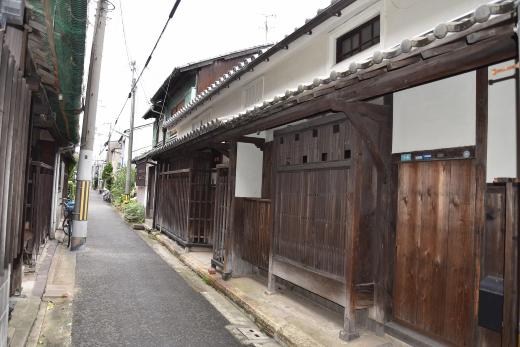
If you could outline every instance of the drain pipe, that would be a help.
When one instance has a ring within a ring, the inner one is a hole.
[[[51,214],[51,222],[49,236],[50,239],[54,239],[57,226],[58,222],[57,218],[58,202],[59,198],[58,193],[59,182],[61,178],[60,172],[62,171],[61,158],[62,153],[72,150],[76,147],[72,144],[71,146],[63,147],[58,148],[58,150],[55,155],[55,159],[54,166],[52,195]]]

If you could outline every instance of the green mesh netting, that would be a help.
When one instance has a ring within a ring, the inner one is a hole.
[[[47,37],[47,42],[49,49],[46,53],[49,65],[58,67],[59,88],[63,98],[61,102],[56,93],[48,89],[48,95],[53,111],[56,115],[56,120],[58,127],[64,136],[74,143],[78,143],[78,122],[79,116],[78,111],[81,107],[82,85],[84,66],[87,20],[88,0],[27,0],[27,6],[35,16],[37,21],[45,25],[46,12],[50,17],[53,24],[54,38],[53,42]]]

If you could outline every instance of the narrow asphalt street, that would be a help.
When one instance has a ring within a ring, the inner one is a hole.
[[[114,209],[102,200],[99,194],[92,192],[90,200],[88,241],[86,250],[77,253],[76,278],[77,293],[73,303],[72,346],[239,346],[240,344],[225,327],[229,323],[201,294],[193,290],[178,273],[170,267],[137,235],[124,223]]]

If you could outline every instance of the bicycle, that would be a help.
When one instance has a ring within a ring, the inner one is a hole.
[[[72,226],[73,216],[75,201],[68,198],[65,198],[63,202],[61,204],[63,205],[64,213],[64,217],[62,225],[62,230],[63,228],[64,233],[68,238],[67,248],[68,247],[70,247],[72,231]]]

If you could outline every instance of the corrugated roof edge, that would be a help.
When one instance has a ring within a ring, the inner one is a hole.
[[[332,71],[329,77],[321,79],[317,78],[311,83],[307,85],[300,85],[294,90],[287,90],[284,95],[277,96],[269,101],[264,101],[262,105],[249,109],[226,122],[219,120],[212,121],[178,139],[171,141],[163,146],[158,147],[143,155],[149,157],[160,154],[202,135],[221,127],[232,128],[239,123],[252,117],[257,113],[264,112],[298,96],[303,93],[315,90],[333,82],[340,82],[344,80],[348,80],[373,67],[383,67],[390,61],[402,55],[412,54],[414,49],[424,49],[435,41],[444,39],[451,33],[462,32],[468,30],[475,24],[481,24],[490,21],[492,16],[506,15],[516,11],[516,1],[510,0],[493,2],[479,6],[475,11],[452,22],[439,24],[430,32],[422,36],[403,40],[401,44],[390,50],[383,52],[375,52],[372,58],[360,63],[352,63],[347,71],[341,72]]]
[[[205,90],[197,95],[194,100],[176,113],[169,119],[162,124],[164,128],[174,126],[192,112],[194,108],[199,106],[216,93],[279,51],[286,48],[289,44],[293,42],[333,16],[338,16],[344,8],[355,2],[355,0],[332,0],[331,5],[323,9],[318,9],[315,17],[306,20],[304,25],[300,27],[280,41],[263,52],[245,60],[236,66]]]

